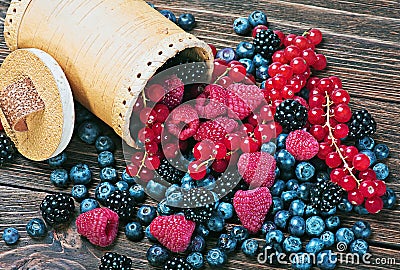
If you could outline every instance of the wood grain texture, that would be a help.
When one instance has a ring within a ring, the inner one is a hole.
[[[323,31],[324,41],[317,49],[328,57],[329,65],[326,71],[317,73],[317,75],[336,75],[342,77],[344,88],[352,94],[352,108],[367,107],[378,123],[377,141],[387,143],[391,149],[391,157],[385,162],[390,166],[389,186],[399,194],[400,190],[399,178],[400,174],[400,69],[400,47],[398,43],[400,31],[400,6],[398,1],[383,0],[369,1],[344,0],[332,1],[315,0],[267,1],[212,0],[174,1],[159,0],[153,1],[158,7],[170,9],[178,14],[191,11],[196,17],[199,25],[191,32],[207,42],[214,44],[219,48],[236,45],[244,39],[234,34],[231,26],[234,19],[241,16],[246,16],[254,9],[266,10],[272,28],[299,34],[311,27],[318,27]],[[0,169],[0,190],[2,199],[0,203],[0,231],[13,225],[21,232],[21,238],[16,246],[9,247],[0,242],[0,269],[96,269],[99,259],[106,250],[116,251],[134,258],[134,269],[154,269],[147,264],[144,253],[151,244],[146,240],[140,243],[134,243],[127,241],[121,228],[116,244],[106,249],[96,248],[78,236],[73,225],[66,230],[52,231],[42,240],[33,240],[26,235],[25,225],[31,218],[40,216],[38,205],[47,193],[58,191],[50,184],[49,177],[51,170],[47,164],[34,162],[18,157],[15,163]],[[341,265],[339,269],[399,269],[400,259],[400,230],[398,224],[400,209],[398,203],[392,211],[385,210],[377,215],[361,217],[357,215],[341,216],[345,226],[351,226],[356,220],[364,219],[371,223],[373,235],[369,241],[374,258],[396,258],[398,265]],[[79,162],[86,162],[94,172],[94,179],[89,193],[93,195],[94,187],[99,181],[96,155],[93,146],[88,147],[75,137],[67,150],[68,158],[67,169]],[[229,257],[229,264],[221,269],[265,269],[266,267],[244,257],[238,252]],[[0,63],[9,52],[0,33]],[[122,170],[124,165],[121,147],[116,152],[118,169]],[[9,0],[0,0],[0,18],[4,18]],[[108,128],[104,127],[106,133],[121,145],[120,139]],[[154,204],[150,199],[147,203]],[[215,239],[209,245],[215,244]]]

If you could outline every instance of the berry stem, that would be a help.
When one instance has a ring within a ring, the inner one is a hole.
[[[219,80],[228,74],[231,69],[232,68],[227,68],[223,74],[222,74],[218,77],[217,78],[213,83],[213,84],[217,84]]]
[[[147,101],[149,101],[149,99],[147,99],[145,94],[144,89],[143,89],[141,93],[143,99],[143,103],[144,107],[147,107]]]
[[[144,166],[145,168],[145,161],[147,157],[147,153],[145,150],[143,158],[139,167],[138,170],[137,174],[134,176],[139,177],[139,175],[141,171],[143,168]]]

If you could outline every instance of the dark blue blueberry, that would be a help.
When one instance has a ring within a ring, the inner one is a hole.
[[[255,54],[253,58],[253,62],[257,68],[261,66],[269,66],[270,62],[270,61],[266,59],[260,54]]]
[[[360,255],[361,256],[365,255],[369,250],[369,246],[367,242],[365,240],[361,239],[357,239],[351,243],[350,246],[350,252],[352,253],[356,253]]]
[[[297,191],[297,190],[299,186],[299,182],[295,179],[290,179],[290,180],[286,182],[286,190],[289,191]]]
[[[358,214],[361,215],[368,215],[370,214],[366,208],[363,206],[361,205],[357,205],[353,207],[353,211]]]
[[[214,176],[210,175],[209,174],[206,178],[200,181],[196,181],[197,187],[203,187],[209,190],[213,190],[215,188],[216,184],[216,180]],[[189,175],[190,179],[192,178]],[[184,179],[186,176],[185,174],[185,176]]]
[[[321,172],[323,171],[319,172],[318,171],[316,178],[317,182],[325,181],[329,181],[330,179],[330,175],[326,172]]]
[[[277,197],[273,197],[273,202],[271,214],[274,215],[279,211],[283,209],[284,207],[283,200],[281,198]]]
[[[254,74],[255,70],[255,67],[251,59],[245,58],[241,59],[238,61],[243,64],[242,65],[246,68],[246,73],[249,74]]]
[[[371,166],[376,163],[377,159],[373,151],[369,150],[362,150],[364,151],[360,151],[360,153],[367,155],[370,160],[370,166]]]
[[[297,253],[295,254],[297,255],[292,255],[290,259],[291,259],[291,268],[294,270],[310,270],[312,266],[312,262],[310,254],[301,252]]]
[[[352,230],[355,236],[355,238],[367,239],[371,234],[371,229],[370,224],[366,221],[358,221],[353,225]]]
[[[95,119],[95,116],[88,110],[79,103],[77,101],[75,104],[75,121],[77,125],[75,125],[76,129],[82,122]]]
[[[349,201],[345,198],[343,198],[339,204],[338,207],[339,210],[346,212],[351,212],[353,208],[353,206],[350,201]]]
[[[241,42],[237,45],[236,50],[237,57],[240,59],[245,58],[253,58],[255,50],[255,48],[253,44],[249,42],[245,41],[244,41],[242,42]]]
[[[126,171],[126,169],[123,169],[121,172],[121,180],[124,181],[130,185],[130,186],[136,183],[137,178],[135,177],[130,176]]]
[[[250,23],[247,18],[238,18],[234,21],[233,25],[233,29],[236,34],[241,35],[248,35],[252,28]]]
[[[11,245],[15,244],[18,240],[20,236],[18,231],[16,228],[10,227],[11,228],[6,228],[3,232],[2,238],[7,245]]]
[[[138,219],[142,224],[147,225],[151,223],[151,221],[155,219],[157,215],[157,212],[155,207],[148,205],[143,205],[138,209],[137,213],[137,217]]]
[[[319,238],[312,238],[307,244],[305,248],[305,252],[315,254],[321,251],[324,247],[324,242]]]
[[[99,202],[104,203],[107,198],[115,191],[115,186],[108,182],[103,182],[98,184],[95,190],[95,197]]]
[[[219,248],[227,254],[228,254],[234,251],[236,248],[238,241],[233,237],[227,234],[221,234],[217,242],[217,247]]]
[[[145,231],[145,235],[147,238],[148,239],[152,242],[158,242],[156,238],[151,234],[150,229],[150,225],[146,227]]]
[[[173,209],[168,206],[167,203],[166,199],[163,199],[162,201],[158,203],[157,208],[157,213],[158,211],[159,215],[164,216],[171,215],[173,213]]]
[[[190,244],[188,248],[189,251],[194,252],[203,252],[205,250],[206,246],[206,242],[204,238],[202,236],[198,235],[194,237],[193,237]]]
[[[207,223],[207,227],[208,227],[210,231],[219,232],[223,230],[225,225],[225,222],[222,216],[219,214],[214,213],[208,221]]]
[[[86,198],[88,199],[84,199],[80,204],[80,213],[84,213],[92,210],[96,208],[99,208],[100,206],[97,200],[93,198]]]
[[[150,265],[157,267],[161,267],[162,266],[167,262],[170,256],[169,251],[163,247],[157,244],[155,244],[149,248],[146,254],[147,259]]]
[[[336,214],[337,210],[337,207],[336,206],[332,208],[328,211],[326,212],[321,211],[320,213],[322,217],[328,217]]]
[[[307,182],[306,183],[302,183],[297,190],[297,197],[304,201],[309,201],[310,197],[310,194],[311,184]]]
[[[33,218],[27,223],[26,227],[26,231],[29,236],[33,238],[40,238],[46,236],[47,232],[47,228],[43,220],[38,218]]]
[[[168,10],[160,10],[159,12],[165,17],[171,21],[175,23],[177,23],[177,21],[176,17],[172,11]]]
[[[78,135],[80,139],[84,142],[88,144],[94,144],[96,140],[100,135],[101,132],[99,127],[95,122],[91,121],[85,121],[79,126],[78,131]]]
[[[280,230],[271,230],[266,234],[265,239],[267,244],[277,243],[280,244],[284,241],[285,237],[282,231]]]
[[[286,252],[293,253],[298,252],[300,251],[302,247],[302,243],[300,238],[290,235],[290,236],[286,238],[283,242],[283,247]]]
[[[223,265],[227,262],[227,256],[225,252],[218,248],[214,248],[209,250],[206,257],[208,264],[212,267],[219,267]]]
[[[276,158],[277,166],[282,170],[290,170],[294,167],[295,163],[295,159],[287,150],[283,149],[278,152],[277,151]]]
[[[318,212],[316,208],[311,205],[307,205],[305,209],[304,215],[307,217],[313,216],[318,214]]]
[[[167,197],[176,192],[181,193],[182,195],[182,190],[180,186],[178,184],[174,184],[170,186],[166,189],[165,196]]]
[[[151,180],[147,183],[146,188],[146,193],[154,199],[159,200],[163,199],[165,197],[166,187],[164,185],[157,182],[153,180]]]
[[[389,149],[387,145],[383,144],[377,144],[374,148],[374,150],[373,150],[377,159],[380,161],[386,159],[389,155],[390,150]]]
[[[355,144],[357,148],[361,151],[362,150],[373,150],[375,145],[375,142],[373,138],[368,136],[366,136],[362,138],[357,140]]]
[[[330,250],[324,250],[317,254],[317,267],[318,267],[322,270],[333,270],[336,268],[337,258],[337,254],[333,252]]]
[[[275,172],[275,178],[278,178],[280,175],[280,171],[279,167],[276,167]]]
[[[115,148],[115,145],[113,141],[110,137],[106,136],[100,136],[96,139],[95,146],[96,149],[98,153],[105,151],[114,152]]]
[[[391,209],[396,204],[396,200],[397,198],[396,194],[392,189],[387,187],[386,189],[386,193],[382,196],[382,199],[384,203],[384,207],[387,209]]]
[[[234,209],[233,210],[233,205],[229,203],[223,202],[221,202],[218,206],[217,210],[225,220],[232,218]]]
[[[181,188],[185,190],[188,190],[196,188],[196,184],[193,180],[191,181],[184,182],[181,184]]]
[[[196,229],[196,233],[204,238],[205,238],[209,235],[210,231],[204,224],[199,224]]]
[[[314,176],[315,172],[315,167],[311,164],[308,162],[301,162],[296,166],[295,173],[297,177],[300,181],[308,181]]]
[[[249,257],[255,257],[258,255],[259,245],[258,241],[255,239],[248,239],[244,241],[241,246],[241,249],[244,254]]]
[[[383,163],[378,163],[373,166],[373,169],[376,174],[377,179],[381,180],[385,180],[389,175],[389,169],[387,165]]]
[[[248,19],[250,23],[253,28],[259,25],[267,25],[267,17],[265,13],[261,11],[257,10],[255,11],[254,11],[249,15]]]
[[[274,155],[276,151],[277,147],[275,143],[271,142],[266,143],[262,144],[261,148],[261,152],[265,152],[271,154],[269,155]]]
[[[128,223],[125,227],[125,234],[128,239],[132,241],[141,241],[144,237],[144,232],[142,226],[139,222],[130,222],[132,223]]]
[[[274,217],[274,222],[277,226],[278,228],[285,229],[287,226],[289,219],[291,216],[289,212],[290,211],[285,210],[281,210],[277,212]]]
[[[86,186],[84,185],[74,185],[71,190],[71,195],[76,201],[80,202],[84,199],[88,197],[88,190]]]
[[[292,201],[289,207],[289,212],[294,216],[303,216],[305,211],[306,205],[302,200],[297,199],[297,200]]]
[[[129,192],[131,196],[135,199],[136,202],[144,202],[146,195],[144,190],[142,186],[138,184],[134,184],[129,188]]]
[[[263,224],[261,228],[261,233],[264,235],[266,235],[269,231],[277,229],[277,226],[271,221],[267,221],[264,223]]]
[[[181,14],[178,19],[178,24],[182,29],[186,31],[190,31],[196,26],[196,22],[195,18],[192,14],[188,13],[183,13],[185,14]]]
[[[288,227],[289,233],[292,235],[300,237],[304,235],[305,233],[305,222],[303,218],[299,216],[294,216],[290,221]]]
[[[190,253],[186,259],[186,262],[190,264],[194,269],[200,269],[205,265],[203,256],[201,253],[197,252],[192,252],[194,253]]]
[[[64,152],[63,152],[59,154],[58,155],[47,160],[48,164],[52,167],[60,167],[66,162],[67,158],[67,154]]]
[[[268,66],[266,65],[262,65],[256,68],[255,78],[258,80],[256,81],[263,81],[268,79],[269,77],[268,70]]]
[[[286,183],[282,180],[276,180],[273,185],[270,189],[270,192],[272,196],[281,196],[282,192],[284,191],[286,187]]]
[[[352,230],[348,228],[340,228],[336,233],[335,238],[336,236],[336,242],[342,242],[346,244],[348,246],[354,239],[354,234]]]
[[[228,63],[232,61],[237,59],[237,56],[235,51],[231,48],[225,48],[218,51],[216,56],[217,60],[218,58],[224,60]]]
[[[325,221],[326,228],[331,231],[336,231],[339,227],[341,223],[339,216],[332,216],[328,218]]]
[[[118,181],[115,185],[117,190],[124,191],[128,191],[129,189],[129,184],[127,182],[123,181]]]
[[[311,216],[313,217],[309,217],[306,221],[306,233],[310,236],[314,236],[318,237],[322,234],[325,229],[325,224],[322,218],[318,216]]]
[[[69,178],[68,173],[65,169],[55,169],[57,170],[53,170],[50,175],[50,180],[52,184],[56,187],[60,188],[64,188],[68,186],[69,182]]]
[[[113,153],[108,151],[102,151],[104,152],[100,152],[98,156],[98,163],[101,169],[102,168],[110,166],[113,166],[115,162],[115,159]]]
[[[75,184],[81,184],[85,185],[90,183],[92,178],[92,173],[87,164],[78,164],[74,166],[73,166],[70,171],[70,177],[71,181]]]
[[[286,206],[290,205],[291,202],[297,198],[297,192],[294,190],[288,190],[290,191],[285,191],[281,194],[281,198],[285,206],[286,204]]]
[[[115,183],[117,182],[118,178],[117,170],[115,168],[111,167],[105,167],[101,169],[100,174],[100,179],[102,182],[106,182]]]
[[[237,240],[240,244],[242,242],[249,237],[249,233],[247,229],[245,227],[241,226],[234,226],[230,232],[230,236]]]
[[[333,245],[335,242],[335,234],[330,231],[326,231],[321,234],[320,238],[323,242],[325,247],[327,248],[333,246]]]

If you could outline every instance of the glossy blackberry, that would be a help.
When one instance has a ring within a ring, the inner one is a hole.
[[[133,209],[136,205],[135,199],[130,195],[128,191],[124,191],[116,190],[105,200],[105,206],[106,206],[113,211],[117,213],[122,220],[130,220],[134,218],[136,213],[137,212]]]
[[[195,189],[191,189],[184,193],[183,204],[183,208],[184,206],[183,212],[186,218],[186,219],[196,221],[194,222],[204,223],[208,221],[211,217],[214,210],[215,202],[215,198],[212,192],[207,189],[203,188],[199,188]]]
[[[343,197],[343,192],[342,188],[337,185],[329,180],[321,181],[316,183],[311,187],[310,196],[311,200],[311,204],[318,210],[322,212],[327,212],[331,210],[340,203]]]
[[[271,58],[275,51],[279,49],[281,41],[280,42],[279,36],[275,34],[272,30],[268,29],[269,30],[262,30],[256,34],[255,39],[254,37],[253,43],[255,47],[255,52],[261,54],[261,57],[262,56],[267,59],[271,59]]]
[[[211,218],[212,214],[214,211],[214,204],[209,204],[207,205],[202,207],[192,208],[187,208],[183,210],[185,217],[187,220],[191,220],[196,222],[197,223],[205,223]]]
[[[14,144],[8,136],[4,133],[0,133],[0,166],[1,166],[5,163],[10,161],[13,159],[16,152],[16,149]]]
[[[193,270],[193,267],[183,259],[182,258],[174,257],[166,262],[163,269],[166,270]]]
[[[301,129],[306,124],[308,116],[307,109],[297,101],[290,99],[285,100],[277,107],[276,112],[274,117],[275,121],[279,123],[282,127],[284,133],[288,133],[295,130]]]
[[[101,259],[101,263],[99,267],[99,270],[127,270],[131,269],[132,264],[132,260],[129,258],[123,255],[113,252],[106,252]]]
[[[376,131],[377,125],[374,119],[370,113],[367,110],[363,109],[362,110],[354,111],[352,115],[352,117],[349,123],[348,122],[349,130],[349,138],[355,139],[359,139],[364,137],[373,135]]]
[[[60,225],[68,222],[74,213],[75,207],[73,198],[69,195],[59,193],[55,194],[47,195],[40,205],[40,211],[41,209],[43,219],[50,225]]]
[[[185,174],[186,173],[182,171],[173,166],[167,159],[163,159],[160,164],[158,170],[157,168],[157,172],[162,179],[172,184],[177,184],[181,182],[181,180]]]

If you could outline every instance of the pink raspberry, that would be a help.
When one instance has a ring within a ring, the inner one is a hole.
[[[312,158],[318,154],[319,148],[319,143],[311,134],[306,131],[302,130],[297,130],[290,132],[286,140],[286,150],[294,156],[296,160],[302,161],[304,160],[308,160]]]

